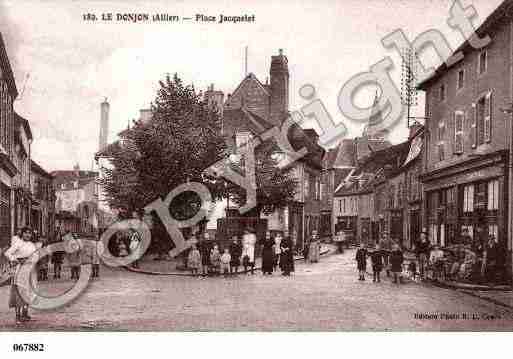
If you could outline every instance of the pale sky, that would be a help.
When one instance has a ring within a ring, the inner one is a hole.
[[[197,89],[204,89],[211,83],[226,93],[232,92],[244,76],[244,47],[249,46],[248,68],[263,82],[269,75],[270,58],[282,47],[289,61],[290,79],[290,110],[298,109],[306,103],[297,93],[303,84],[312,84],[336,122],[344,120],[336,102],[339,91],[347,80],[388,56],[394,60],[397,69],[391,73],[399,88],[400,60],[398,54],[383,47],[379,40],[400,27],[412,41],[422,31],[436,29],[445,34],[454,50],[464,39],[446,24],[452,0],[431,0],[257,1],[88,1],[50,0],[46,1],[0,0],[0,24],[20,95],[15,104],[15,110],[30,121],[34,135],[33,158],[47,170],[70,169],[78,161],[82,169],[90,169],[98,144],[100,112],[100,104],[106,96],[111,104],[109,140],[114,141],[118,132],[126,127],[129,120],[138,117],[139,109],[147,107],[155,96],[159,80],[167,73],[177,72],[186,83],[193,83]],[[99,16],[103,13],[166,13],[183,17],[193,17],[197,14],[214,15],[256,15],[255,23],[230,24],[179,22],[145,24],[84,22],[81,15],[90,12]],[[474,22],[477,26],[500,4],[501,0],[464,0],[462,4],[475,6],[479,16]],[[406,122],[395,128],[389,139],[396,144],[407,137]],[[359,106],[372,105],[372,88],[358,96]],[[346,122],[352,138],[361,132],[362,126]],[[423,103],[422,95],[414,114],[423,116]]]

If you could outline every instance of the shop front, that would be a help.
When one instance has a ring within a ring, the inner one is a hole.
[[[506,238],[507,224],[505,220],[507,213],[507,158],[503,151],[488,155],[484,155],[454,166],[422,175],[425,194],[425,221],[422,225],[428,229],[428,235],[431,243],[446,247],[463,245],[476,251],[477,258],[486,246],[489,238],[493,238],[499,248],[505,249],[500,252],[505,257],[500,260],[504,267],[506,260],[507,236]]]

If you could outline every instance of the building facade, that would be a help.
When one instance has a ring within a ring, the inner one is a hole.
[[[461,230],[468,229],[473,241],[484,241],[489,235],[493,236],[500,246],[506,249],[511,261],[511,238],[507,238],[508,225],[505,220],[508,214],[508,165],[513,123],[510,114],[505,114],[500,108],[511,107],[513,95],[512,69],[510,65],[513,61],[513,30],[511,1],[505,1],[490,15],[477,31],[480,36],[488,35],[492,40],[483,48],[475,49],[465,42],[458,50],[464,54],[463,59],[449,67],[445,65],[438,68],[433,76],[418,85],[426,94],[426,134],[424,138],[425,156],[422,178],[425,198],[425,225],[428,229],[431,242],[443,245],[458,243]]]
[[[56,200],[55,191],[53,185],[53,178],[50,174],[34,161],[31,161],[31,173],[30,178],[32,198],[31,199],[31,221],[30,221],[32,229],[36,231],[40,237],[50,239],[55,233],[55,204]]]
[[[95,235],[98,229],[99,214],[98,203],[98,185],[97,183],[98,173],[94,171],[84,171],[79,169],[77,164],[73,170],[67,171],[56,171],[52,172],[54,189],[55,189],[56,202],[55,206],[56,210],[55,221],[55,226],[60,230],[67,230],[88,235]]]
[[[2,35],[0,34],[0,247],[7,245],[14,230],[14,202],[13,179],[18,171],[15,165],[15,131],[16,121],[13,106],[13,102],[17,98],[18,94],[11,66],[7,54]]]
[[[279,54],[271,57],[269,80],[263,83],[252,73],[247,74],[235,90],[224,99],[223,92],[214,90],[212,84],[205,93],[205,101],[209,104],[217,107],[218,113],[222,115],[222,132],[226,140],[230,153],[234,153],[252,138],[275,126],[279,128],[288,117],[289,113],[289,77],[288,60],[280,48]],[[304,147],[308,149],[307,155],[292,163],[292,172],[297,181],[297,188],[294,200],[289,203],[286,207],[262,218],[267,219],[268,229],[274,231],[288,231],[295,240],[297,249],[303,248],[304,238],[309,236],[313,230],[319,230],[321,221],[321,191],[322,161],[325,151],[318,144],[318,134],[312,129],[301,130],[296,126],[291,126],[288,136],[291,143],[297,149]],[[223,215],[226,203],[221,203],[216,210],[216,214]],[[206,228],[215,226],[216,219],[213,215]]]
[[[16,229],[26,226],[30,226],[32,195],[30,183],[31,177],[31,145],[33,137],[29,123],[25,118],[16,114],[15,141],[15,164],[18,170],[16,175],[13,179],[14,203],[13,227]]]

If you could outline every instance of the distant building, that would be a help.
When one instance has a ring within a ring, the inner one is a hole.
[[[32,132],[28,120],[16,114],[15,141],[15,163],[18,170],[17,174],[13,179],[14,204],[13,227],[16,229],[31,225],[31,209],[32,195],[30,182],[31,180],[31,156]]]
[[[36,231],[40,237],[50,239],[54,235],[55,209],[55,192],[53,186],[53,177],[39,165],[35,162],[31,160],[31,173],[30,178],[32,198],[31,201],[31,221],[30,221],[32,229]]]
[[[270,82],[262,83],[253,73],[249,73],[226,99],[222,108],[222,131],[225,138],[230,152],[235,153],[239,147],[248,142],[252,137],[257,136],[266,130],[275,126],[280,126],[289,116],[289,79],[288,60],[280,48],[279,54],[271,57],[270,74]],[[268,222],[268,229],[274,231],[287,231],[295,238],[297,247],[301,249],[304,242],[304,238],[310,236],[312,230],[320,230],[321,214],[321,184],[322,162],[325,151],[318,143],[318,134],[312,129],[302,130],[293,126],[289,132],[289,139],[294,148],[307,147],[308,154],[291,165],[293,174],[298,182],[298,186],[295,199],[286,207],[267,216],[262,215]],[[218,107],[223,99],[223,93],[214,90],[212,85],[205,94],[207,102]],[[207,223],[207,228],[216,228],[215,217]],[[218,208],[216,213],[222,215],[222,211]]]
[[[77,164],[73,170],[57,171],[52,172],[54,186],[56,198],[56,228],[93,235],[97,230],[99,213],[98,208],[98,183],[97,185],[98,172],[92,171],[82,171]]]

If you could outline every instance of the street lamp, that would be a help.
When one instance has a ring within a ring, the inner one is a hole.
[[[510,104],[510,106],[506,108],[499,108],[503,113],[511,115],[510,121],[509,132],[509,145],[508,168],[508,229],[508,244],[511,263],[511,273],[513,277],[513,200],[513,158],[513,104]],[[513,279],[512,284],[513,286]]]

